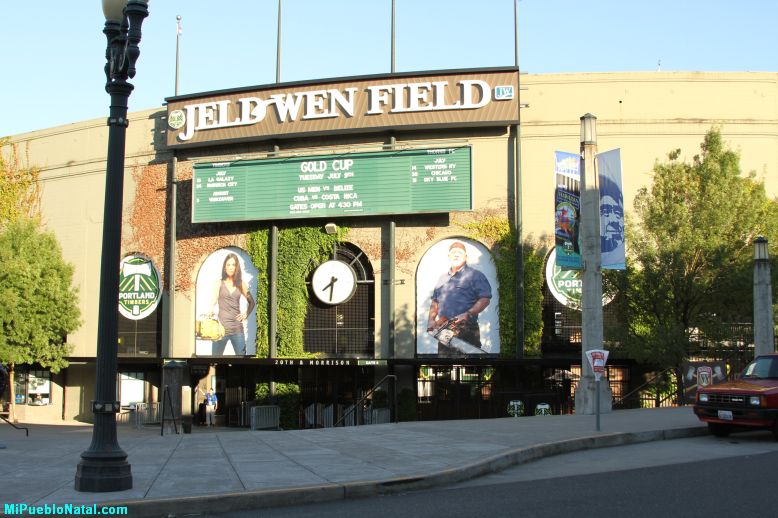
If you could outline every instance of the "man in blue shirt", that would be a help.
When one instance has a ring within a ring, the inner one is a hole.
[[[478,315],[489,305],[492,296],[491,287],[487,278],[483,273],[467,265],[467,257],[465,245],[458,240],[450,244],[448,256],[450,267],[438,280],[433,291],[429,313],[427,331],[434,333],[444,325],[455,328],[456,337],[477,348],[482,347],[478,322]],[[446,343],[438,341],[438,355],[446,357],[461,356],[463,351]]]
[[[217,408],[218,402],[217,396],[214,393],[212,387],[208,392],[205,397],[206,411],[206,420],[207,426],[214,426],[215,422],[215,412]]]

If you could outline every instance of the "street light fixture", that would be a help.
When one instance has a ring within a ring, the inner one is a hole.
[[[104,30],[107,40],[105,73],[106,77],[106,90],[110,96],[110,114],[107,122],[109,129],[104,208],[97,343],[95,400],[91,402],[94,419],[92,442],[89,448],[82,453],[75,477],[76,491],[93,492],[121,491],[132,488],[132,476],[126,453],[120,447],[117,440],[116,415],[120,409],[120,403],[116,399],[118,322],[118,291],[121,239],[125,148],[128,105],[128,99],[134,87],[126,80],[135,76],[135,64],[140,54],[141,26],[148,13],[147,0],[101,0],[106,20]]]
[[[592,145],[596,146],[597,142],[596,123],[597,118],[590,113],[588,113],[579,118],[581,122],[580,127],[580,141],[582,145]]]
[[[769,260],[768,240],[762,236],[758,236],[754,241],[754,260]]]
[[[774,352],[775,346],[771,280],[771,271],[769,259],[768,240],[759,235],[754,241],[754,273],[753,282],[754,314],[753,318],[755,355],[759,355]]]

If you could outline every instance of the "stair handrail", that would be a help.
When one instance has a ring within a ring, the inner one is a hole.
[[[649,386],[662,376],[664,376],[667,372],[672,371],[676,369],[675,367],[670,367],[656,374],[651,378],[639,386],[627,393],[621,396],[615,396],[613,404],[622,403],[626,400],[631,396],[635,394]]]
[[[29,429],[26,427],[22,426],[18,426],[5,417],[1,415],[0,414],[0,419],[1,419],[14,428],[18,430],[24,429],[26,433],[26,437],[29,437]]]
[[[398,422],[398,416],[397,399],[396,388],[397,376],[390,374],[385,376],[369,390],[365,394],[365,395],[352,405],[350,409],[345,412],[334,424],[333,427],[338,426],[350,413],[355,412],[359,405],[369,398],[387,379],[392,378],[394,382],[394,395],[393,399],[394,413],[394,422]],[[358,414],[355,417],[355,423],[359,423]]]

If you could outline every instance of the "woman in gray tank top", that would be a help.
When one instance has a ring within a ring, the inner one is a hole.
[[[242,273],[237,254],[231,253],[224,260],[221,277],[214,286],[212,302],[212,308],[218,305],[217,318],[225,328],[225,336],[213,342],[213,355],[223,355],[228,342],[231,343],[236,355],[246,355],[246,342],[244,326],[244,322],[254,309],[255,303],[246,283],[242,279]],[[247,300],[247,306],[245,311],[240,311],[241,296]]]

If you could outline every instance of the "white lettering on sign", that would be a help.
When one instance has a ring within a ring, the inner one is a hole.
[[[342,89],[326,89],[272,94],[266,99],[258,97],[241,97],[234,104],[230,99],[185,105],[182,110],[185,115],[185,124],[177,137],[182,143],[191,140],[198,131],[253,125],[264,121],[269,111],[273,112],[278,123],[292,123],[309,120],[343,117],[354,117],[359,89],[351,87]],[[367,96],[367,115],[371,115],[452,110],[474,110],[485,106],[493,100],[492,89],[486,81],[476,79],[468,80],[464,79],[457,82],[456,95],[448,93],[449,81],[441,81],[387,84],[367,86],[361,94]],[[335,170],[347,171],[354,162],[342,159]]]

